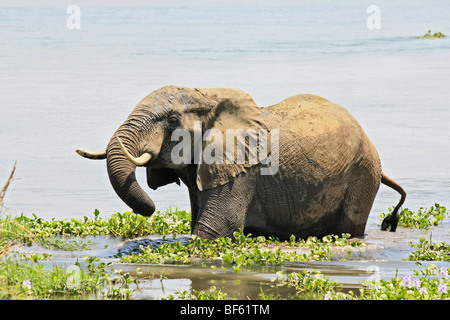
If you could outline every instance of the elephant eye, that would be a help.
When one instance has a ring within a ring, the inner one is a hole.
[[[175,115],[170,115],[169,118],[169,123],[172,125],[178,124],[179,122],[178,116],[177,118]]]

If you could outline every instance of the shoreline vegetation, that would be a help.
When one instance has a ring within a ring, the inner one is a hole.
[[[121,263],[186,264],[196,263],[205,268],[220,268],[240,272],[253,265],[279,265],[286,262],[343,260],[367,249],[363,240],[350,238],[348,234],[327,236],[322,238],[297,239],[293,236],[287,241],[263,237],[253,237],[237,231],[233,237],[208,240],[193,237],[188,241],[178,241],[177,236],[190,234],[190,212],[179,210],[168,210],[146,217],[129,212],[115,214],[108,218],[102,218],[96,209],[91,216],[81,219],[45,220],[36,216],[28,217],[22,215],[15,217],[3,214],[0,219],[0,299],[55,299],[59,297],[88,295],[92,299],[132,299],[133,285],[139,284],[139,275],[131,275],[115,268]],[[273,280],[274,286],[294,289],[291,299],[450,299],[448,269],[438,267],[432,263],[422,268],[421,261],[450,261],[450,246],[444,242],[438,243],[422,238],[418,244],[411,243],[411,253],[407,260],[417,261],[420,270],[403,279],[396,278],[362,283],[360,289],[351,291],[342,290],[342,285],[326,277],[318,271],[306,269],[301,272],[287,274],[277,273],[277,278]],[[56,265],[49,269],[43,266],[43,262],[51,260],[51,254],[25,254],[16,248],[33,245],[53,250],[89,250],[91,242],[83,239],[89,236],[108,236],[119,237],[124,240],[148,236],[153,234],[162,235],[163,240],[169,236],[171,241],[163,242],[157,247],[141,246],[138,253],[117,254],[115,263],[105,263],[93,256],[85,258],[82,264],[78,262],[70,269]],[[403,209],[399,226],[406,228],[427,228],[441,224],[449,216],[445,207],[436,204],[429,208],[420,208],[416,213],[408,209]],[[166,299],[234,299],[214,286],[209,292],[192,290],[178,292]],[[287,299],[267,292],[261,292],[260,299]],[[389,213],[381,215],[381,219],[392,211],[391,207]]]

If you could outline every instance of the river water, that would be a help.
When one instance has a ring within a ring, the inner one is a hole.
[[[380,153],[384,172],[402,184],[409,194],[405,206],[413,210],[436,203],[447,206],[450,192],[450,81],[450,38],[424,40],[416,38],[430,31],[450,35],[450,3],[446,1],[357,1],[229,1],[225,3],[202,1],[147,1],[96,1],[94,5],[84,1],[51,1],[1,0],[0,8],[0,184],[7,179],[16,160],[17,169],[4,201],[7,211],[16,214],[36,215],[46,219],[80,218],[98,209],[103,217],[129,210],[110,187],[104,161],[89,161],[78,156],[74,149],[104,150],[109,138],[141,98],[159,87],[170,84],[192,87],[234,87],[250,93],[258,105],[267,106],[299,93],[317,94],[345,107],[358,119]],[[387,236],[378,234],[379,214],[398,201],[398,193],[381,186],[368,223],[367,235],[383,243]],[[159,211],[172,206],[189,210],[188,194],[184,186],[169,185],[151,193]],[[374,3],[379,10],[378,21],[367,8]],[[449,235],[446,227],[433,231],[444,238]],[[138,178],[145,187],[145,173],[138,170]],[[367,19],[376,22],[380,29],[368,27]],[[394,253],[394,261],[402,256]],[[70,4],[79,11],[71,11]]]

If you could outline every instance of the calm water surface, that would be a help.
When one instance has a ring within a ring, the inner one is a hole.
[[[0,183],[6,180],[16,160],[18,165],[14,179],[6,195],[5,205],[11,213],[35,214],[46,219],[80,218],[98,209],[103,217],[129,210],[116,195],[109,183],[104,162],[88,161],[75,154],[75,149],[104,150],[111,135],[141,99],[153,90],[168,84],[195,87],[232,87],[248,91],[260,106],[268,106],[298,93],[314,93],[346,107],[360,122],[378,149],[385,172],[403,185],[409,194],[405,206],[414,210],[438,203],[449,207],[450,183],[450,81],[450,3],[446,1],[377,1],[381,11],[381,30],[371,30],[366,27],[368,1],[353,2],[343,1],[230,1],[225,5],[205,2],[153,1],[147,3],[119,1],[98,2],[95,6],[79,0],[81,30],[71,30],[66,27],[68,2],[45,1],[37,5],[33,2],[3,0],[0,5]],[[392,271],[404,255],[403,249],[411,238],[416,239],[421,235],[409,231],[387,235],[378,233],[379,214],[398,201],[398,194],[382,186],[374,205],[367,229],[368,238],[375,243],[401,243],[399,248],[382,250],[374,257],[363,260],[390,261]],[[170,207],[189,209],[187,188],[170,185],[150,193],[159,210]],[[423,40],[415,38],[429,30],[449,35],[445,39]],[[448,227],[433,230],[437,237],[448,238]],[[354,264],[338,267],[326,266],[332,270],[359,268]],[[145,188],[145,173],[138,170],[138,178]]]
[[[361,123],[379,150],[385,172],[403,184],[409,194],[406,206],[413,208],[447,202],[450,189],[449,69],[450,37],[439,40],[421,40],[414,38],[430,30],[450,35],[450,4],[445,1],[414,1],[407,5],[395,1],[381,2],[381,30],[369,30],[366,25],[368,3],[350,4],[344,1],[322,2],[231,2],[224,5],[195,1],[190,6],[176,1],[168,5],[158,0],[146,5],[118,1],[103,5],[79,4],[81,30],[67,29],[67,6],[48,1],[41,6],[28,7],[26,2],[2,1],[0,8],[0,143],[2,150],[0,165],[0,181],[5,181],[14,163],[18,160],[18,167],[4,204],[15,213],[36,214],[45,218],[81,217],[97,209],[104,215],[128,209],[115,194],[108,182],[104,162],[87,161],[76,155],[74,149],[103,150],[112,134],[141,98],[157,88],[169,84],[197,87],[232,87],[248,91],[260,106],[268,106],[300,92],[317,94],[346,107]],[[160,210],[169,207],[190,208],[185,187],[169,186],[151,194]],[[378,213],[397,201],[397,195],[382,186],[373,213]]]

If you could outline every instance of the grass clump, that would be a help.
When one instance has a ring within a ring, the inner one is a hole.
[[[440,205],[436,203],[435,205],[428,208],[420,207],[417,212],[412,211],[406,208],[401,210],[399,214],[399,221],[398,225],[408,228],[427,229],[431,226],[436,226],[440,224],[444,219],[449,217],[446,207]],[[387,216],[391,214],[394,208],[390,206],[388,214],[382,213],[381,216],[382,220]]]

